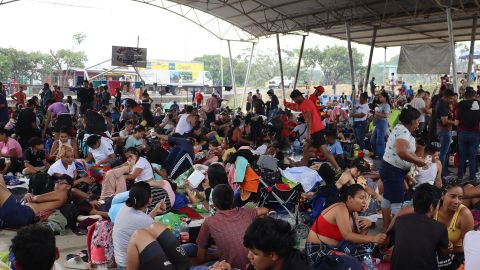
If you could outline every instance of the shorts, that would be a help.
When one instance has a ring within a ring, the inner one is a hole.
[[[10,195],[4,203],[0,208],[0,228],[8,228],[15,229],[20,228],[24,226],[29,225],[34,223],[35,215],[33,209],[25,205],[20,204],[14,197],[13,195]]]
[[[326,141],[324,135],[324,131],[322,130],[320,131],[318,131],[312,134],[311,133],[311,137],[312,143],[311,144],[314,148],[318,148],[326,144]]]
[[[383,199],[381,203],[381,208],[386,209],[391,209],[391,213],[394,215],[396,215],[400,210],[403,206],[405,204],[401,203],[391,203],[388,199],[384,198]]]

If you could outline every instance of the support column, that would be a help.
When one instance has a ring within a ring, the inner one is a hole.
[[[352,51],[351,44],[350,26],[347,21],[346,26],[346,32],[348,48],[349,59],[350,67],[351,78],[352,88],[352,99],[351,97],[352,103],[352,108],[354,108],[355,104],[356,93],[355,88],[355,73],[354,68]]]
[[[374,50],[376,39],[377,30],[377,26],[374,26],[373,30],[373,34],[370,51],[368,63],[367,67],[365,80],[364,85],[365,92],[367,88],[368,89],[369,78],[370,74],[372,58]]]
[[[245,95],[247,91],[249,76],[251,68],[251,66],[253,55],[254,50],[256,42],[252,42],[252,46],[250,55],[249,62],[247,68],[244,85],[244,91],[242,96],[241,109],[243,110]]]
[[[451,60],[453,76],[453,82],[454,92],[456,93],[458,92],[457,85],[457,77],[456,60],[455,47],[455,43],[453,29],[452,16],[451,11],[452,13],[451,7],[446,8],[447,17],[447,21],[449,36],[449,40],[451,56]]]
[[[303,58],[304,45],[306,37],[306,35],[303,35],[302,40],[299,56],[296,72],[294,84],[293,90],[294,88],[295,90],[297,85],[299,74],[301,64],[302,56]]]
[[[277,32],[276,36],[277,42],[277,47],[279,62],[280,69],[282,93],[283,95],[283,99],[286,99],[285,92],[284,83],[283,68],[281,54],[281,49],[280,44],[279,35]]]
[[[477,21],[477,15],[476,13],[474,17],[473,17],[471,37],[470,44],[470,48],[468,60],[467,71],[467,85],[470,85],[471,80],[470,75],[471,69],[473,62],[473,58],[475,42],[476,35]]]
[[[387,51],[387,47],[384,47],[384,56],[383,73],[383,77],[384,87],[385,89],[389,89],[389,84],[388,75],[386,71],[386,61]]]
[[[227,40],[229,53],[230,71],[231,75],[232,87],[234,94],[234,107],[236,110],[236,100],[237,96],[235,82],[235,76],[233,66],[233,61],[232,57],[231,50],[230,40]]]
[[[224,80],[223,75],[224,77],[223,70],[223,57],[220,51],[220,70],[221,82],[222,92],[223,90],[224,84]]]

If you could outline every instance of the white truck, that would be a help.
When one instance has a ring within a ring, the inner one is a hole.
[[[209,87],[213,86],[212,76],[209,71],[204,71],[204,64],[201,62],[186,62],[162,60],[152,60],[147,62],[147,68],[138,69],[140,74],[147,85],[168,86],[177,88],[188,87]]]
[[[275,77],[269,80],[267,84],[267,87],[270,88],[281,88],[281,84],[282,84],[281,80],[281,76],[275,76]],[[288,77],[284,76],[284,84],[285,88],[289,88],[293,85],[294,81],[294,78],[289,79]]]

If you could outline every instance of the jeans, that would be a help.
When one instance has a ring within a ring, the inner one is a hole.
[[[459,131],[458,136],[458,148],[459,146],[458,152],[459,156],[458,175],[459,178],[463,178],[466,164],[467,159],[469,163],[470,180],[475,180],[476,171],[477,165],[476,154],[478,149],[479,141],[479,136],[478,132],[464,131]]]
[[[354,124],[354,133],[356,140],[356,141],[359,146],[361,150],[365,150],[365,129],[367,121],[355,121]]]
[[[384,154],[386,145],[385,138],[387,133],[388,125],[388,121],[385,119],[377,119],[375,122],[375,128],[372,135],[371,139],[371,143],[374,154],[378,157],[382,158]]]
[[[442,176],[444,176],[448,174],[448,155],[450,147],[450,145],[452,141],[451,135],[451,131],[446,130],[444,131],[438,131],[437,134],[439,141],[441,145],[440,150],[440,160],[442,164]]]

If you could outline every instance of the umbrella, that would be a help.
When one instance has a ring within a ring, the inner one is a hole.
[[[480,59],[480,50],[475,49],[473,55],[473,59]],[[469,52],[464,52],[466,53],[461,54],[459,58],[460,59],[468,59],[469,55]]]

